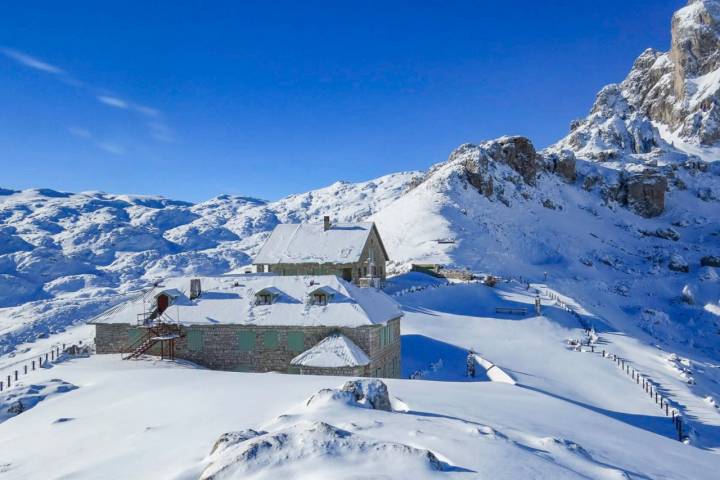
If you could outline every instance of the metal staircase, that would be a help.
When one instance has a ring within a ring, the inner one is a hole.
[[[145,334],[132,344],[128,346],[127,353],[123,358],[125,360],[135,359],[146,353],[153,347],[158,344],[160,345],[160,355],[162,359],[168,358],[172,360],[175,358],[175,341],[184,335],[180,326],[176,323],[169,323],[161,321],[155,321],[151,323],[145,323],[137,328],[146,330]]]

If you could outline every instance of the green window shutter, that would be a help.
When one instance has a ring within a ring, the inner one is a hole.
[[[304,349],[304,333],[296,331],[292,333],[292,331],[287,333],[287,341],[289,350],[293,352],[302,352]]]
[[[277,331],[266,331],[263,336],[264,340],[264,347],[270,349],[277,348],[278,344],[278,335]]]
[[[289,366],[287,370],[287,373],[290,374],[300,374],[300,368],[296,366]]]
[[[132,328],[128,330],[128,345],[131,346],[137,342],[144,335],[144,331],[140,329],[134,328]]]
[[[246,331],[240,331],[238,334],[238,347],[240,351],[251,351],[255,348],[256,340],[256,334],[254,330],[250,330]]]
[[[189,330],[187,333],[187,339],[188,349],[192,351],[202,351],[203,347],[204,340],[204,336],[202,331],[194,330]]]

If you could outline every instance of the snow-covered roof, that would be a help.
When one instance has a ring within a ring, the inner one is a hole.
[[[338,326],[353,327],[383,323],[403,315],[397,303],[385,293],[372,288],[361,288],[332,275],[320,276],[279,276],[263,274],[245,274],[208,277],[191,277],[200,278],[203,292],[199,298],[190,300],[183,291],[189,291],[191,276],[163,280],[163,285],[111,309],[92,320],[96,324],[136,324],[138,315],[143,313],[143,308],[147,309],[157,293],[174,288],[182,295],[163,313],[167,320],[186,325],[231,324],[290,326]],[[331,300],[325,305],[314,305],[308,301],[311,292],[315,291],[320,287],[334,292]],[[256,305],[256,293],[263,291],[281,292],[271,305]]]
[[[323,224],[278,224],[254,260],[254,264],[276,264],[285,263],[289,264],[304,263],[353,263],[359,261],[363,249],[374,226],[371,221],[361,223],[340,223],[331,225],[329,229],[325,230]]]
[[[164,294],[165,295],[173,299],[182,297],[184,295],[180,290],[173,288],[169,288],[171,289],[163,289],[156,292],[153,296],[156,297]]]
[[[299,366],[333,368],[331,367],[350,367],[363,366],[369,364],[370,360],[364,351],[348,338],[344,335],[338,333],[329,336],[325,338],[316,345],[292,359],[290,364]]]

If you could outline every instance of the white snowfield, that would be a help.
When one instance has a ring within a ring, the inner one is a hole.
[[[116,323],[137,324],[139,315],[151,311],[155,296],[170,292],[175,298],[163,315],[166,321],[187,325],[222,324],[332,326],[354,327],[364,325],[381,324],[398,317],[402,314],[396,302],[381,291],[374,289],[360,288],[335,276],[280,276],[257,274],[207,277],[192,277],[200,279],[203,291],[200,297],[192,300],[188,298],[191,277],[179,277],[165,280],[161,285],[120,305],[114,307],[92,320],[92,323]],[[328,295],[327,305],[314,305],[311,301],[311,294],[319,289]],[[257,305],[256,293],[267,292],[274,298],[270,305]]]
[[[532,306],[535,292],[512,282],[493,289],[476,283],[433,287],[399,297],[404,308],[403,375],[433,363],[426,376],[416,380],[386,380],[394,411],[375,410],[355,403],[336,389],[345,383],[346,378],[209,371],[186,364],[154,360],[122,361],[117,355],[100,355],[64,361],[27,379],[34,385],[45,386],[55,378],[71,386],[36,403],[34,407],[0,424],[3,479],[73,478],[78,479],[152,478],[167,479],[227,478],[264,479],[411,478],[415,479],[456,478],[632,479],[701,480],[716,478],[720,457],[713,452],[675,441],[673,425],[656,404],[609,360],[600,355],[571,351],[564,341],[583,335],[576,319],[544,296],[542,317],[496,316],[495,307]],[[514,377],[518,385],[466,378],[464,361],[470,347]],[[643,364],[662,355],[650,346],[625,342],[613,332],[598,329],[603,348],[617,350]],[[689,386],[672,382],[672,372],[651,372],[656,380],[688,395]],[[229,431],[235,447],[211,454],[215,442]],[[423,275],[413,274],[402,281],[422,285]]]

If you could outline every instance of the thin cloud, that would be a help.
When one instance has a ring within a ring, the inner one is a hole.
[[[106,105],[117,108],[122,109],[128,109],[128,103],[124,100],[117,97],[100,95],[101,96],[97,96],[98,101]]]
[[[88,139],[92,138],[92,135],[90,131],[84,128],[76,126],[69,126],[71,127],[67,127],[68,132],[74,136],[78,137],[79,138]]]
[[[41,71],[57,75],[62,75],[66,73],[60,68],[38,59],[29,55],[13,49],[7,48],[2,48],[0,50],[4,55],[22,65]]]
[[[10,48],[0,47],[0,53],[19,64],[40,71],[53,74],[57,80],[80,89],[93,96],[97,101],[106,106],[131,112],[144,118],[144,123],[151,138],[157,141],[167,143],[176,141],[173,130],[164,121],[162,112],[156,109],[124,99],[105,90],[86,84],[75,78],[63,69],[20,51]],[[124,149],[117,145],[109,143],[98,143],[98,147],[111,153],[120,154],[124,153]],[[90,132],[85,129],[74,127],[68,127],[68,133],[81,138],[92,138]]]
[[[99,142],[95,144],[99,148],[109,153],[116,155],[122,155],[125,153],[125,149],[120,145],[104,142]]]

